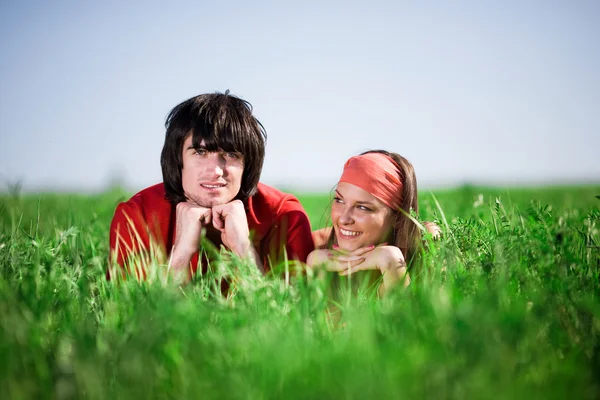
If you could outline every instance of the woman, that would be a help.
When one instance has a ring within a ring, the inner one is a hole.
[[[417,184],[413,166],[408,160],[398,154],[380,150],[366,152],[350,158],[345,164],[343,172],[336,188],[331,210],[331,221],[333,226],[313,232],[316,250],[309,254],[307,261],[309,268],[324,264],[328,271],[338,272],[342,275],[350,275],[360,271],[372,271],[372,278],[382,277],[382,283],[379,287],[379,295],[383,294],[393,286],[400,282],[407,286],[411,281],[407,273],[407,262],[411,263],[418,252],[418,248],[421,242],[421,231],[417,221],[411,216],[411,212],[418,212],[417,191]],[[440,231],[436,224],[426,223],[427,230],[435,236],[439,235]]]

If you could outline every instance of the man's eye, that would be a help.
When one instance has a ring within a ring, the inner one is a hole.
[[[194,154],[204,156],[202,155],[206,155],[208,153],[206,149],[195,149]]]

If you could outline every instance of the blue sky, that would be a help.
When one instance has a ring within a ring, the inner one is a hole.
[[[27,190],[100,190],[112,179],[124,182],[133,191],[161,181],[159,161],[166,115],[176,104],[199,93],[229,90],[250,102],[268,134],[267,151],[262,181],[276,186],[319,190],[333,187],[347,158],[364,150],[382,148],[402,154],[414,164],[421,187],[449,186],[467,182],[497,184],[600,182],[600,45],[600,3],[592,1],[352,2],[262,2],[90,2],[62,1],[5,3],[0,4],[0,187],[20,180]]]

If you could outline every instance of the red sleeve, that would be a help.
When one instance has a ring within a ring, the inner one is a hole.
[[[310,252],[314,250],[314,244],[309,219],[303,209],[302,210],[288,211],[284,217],[287,218],[287,236],[286,251],[289,259],[298,260],[305,263]]]
[[[140,270],[141,264],[133,264],[134,259],[143,260],[143,255],[147,254],[150,247],[150,243],[149,236],[145,221],[141,212],[135,204],[127,203],[122,203],[117,206],[110,228],[109,242],[110,246],[109,257],[109,267],[106,273],[106,278],[111,280],[111,269],[115,272],[120,270],[125,278],[127,269],[135,268],[136,275],[140,279],[140,271],[145,278],[145,274]]]
[[[280,210],[279,215],[273,229],[265,239],[262,244],[262,254],[267,256],[264,260],[265,269],[269,270],[271,267],[275,267],[287,258],[289,260],[297,260],[305,263],[309,254],[314,248],[314,244],[312,238],[310,223],[307,215],[299,202],[295,199],[288,199],[284,204]]]

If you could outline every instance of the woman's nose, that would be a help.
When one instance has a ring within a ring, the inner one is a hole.
[[[351,224],[353,221],[351,209],[345,209],[340,216],[339,222],[343,224]]]

